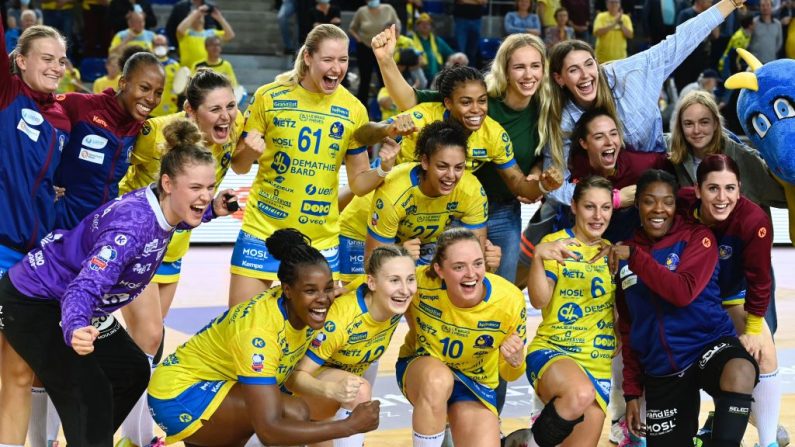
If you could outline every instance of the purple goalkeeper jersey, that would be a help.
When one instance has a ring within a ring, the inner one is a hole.
[[[168,223],[162,211],[157,196],[150,186],[129,193],[104,205],[85,217],[73,230],[56,230],[42,239],[37,247],[9,270],[10,280],[21,293],[33,299],[60,301],[62,315],[61,323],[65,342],[70,345],[73,330],[90,325],[92,318],[109,314],[135,299],[153,277],[162,260],[175,228]],[[203,221],[213,218],[212,206],[208,206]]]

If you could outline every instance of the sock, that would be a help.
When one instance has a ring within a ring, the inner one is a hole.
[[[61,421],[57,411],[54,406],[52,401],[48,396],[47,401],[47,413],[46,432],[48,441],[53,441],[57,440],[61,425]]]
[[[437,434],[429,435],[424,435],[413,432],[413,447],[441,447],[444,439],[445,432],[443,431]]]
[[[358,434],[355,434],[346,438],[342,438],[333,440],[333,447],[363,447],[365,435],[361,433]],[[334,420],[342,420],[347,419],[351,412],[352,411],[342,408],[340,408],[334,416]]]
[[[623,358],[620,352],[612,359],[611,370],[612,374],[611,379],[611,389],[610,398],[607,415],[610,417],[612,422],[616,422],[625,415],[626,409],[626,405],[623,393]]]
[[[48,395],[44,388],[40,387],[32,387],[31,409],[31,413],[28,430],[28,443],[33,446],[47,446],[47,429]]]
[[[147,394],[145,391],[123,422],[121,429],[122,437],[127,438],[135,445],[140,446],[146,446],[150,444],[155,436],[154,431],[154,422],[151,417],[148,405]],[[146,354],[152,369],[157,365],[154,362],[154,356]]]
[[[544,408],[539,416],[534,423],[532,428],[533,438],[536,444],[540,447],[554,447],[563,442],[571,433],[576,425],[584,420],[584,415],[574,420],[565,420],[559,416],[554,405],[555,398],[553,398]]]
[[[752,398],[750,394],[744,394],[721,391],[718,395],[714,397],[715,407],[715,411],[712,434],[712,445],[716,447],[738,447],[743,439],[751,409]]]
[[[264,446],[259,440],[256,434],[256,432],[247,442],[244,447],[264,447]]]
[[[375,389],[375,383],[378,374],[379,362],[375,360],[370,366],[363,375],[363,378],[368,381],[371,386],[371,389]]]
[[[778,369],[774,372],[766,374],[760,374],[759,381],[754,390],[752,395],[754,400],[751,406],[751,411],[756,421],[756,426],[758,431],[759,443],[762,446],[767,446],[776,441],[782,393],[781,384],[781,380]]]

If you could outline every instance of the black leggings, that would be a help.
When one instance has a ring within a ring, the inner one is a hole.
[[[372,49],[358,42],[356,50],[360,81],[356,96],[363,104],[367,109],[370,92],[370,86],[374,69],[378,78],[378,88],[383,84],[380,71],[377,66],[377,62]]]
[[[89,355],[81,356],[65,343],[60,326],[61,312],[59,302],[36,300],[22,295],[6,276],[0,282],[0,304],[2,311],[0,326],[8,342],[28,364],[42,382],[60,416],[68,445],[72,447],[107,447],[113,445],[113,436],[146,388],[151,373],[147,358],[117,321],[111,316],[94,319],[94,325],[100,329],[100,335],[94,343],[95,351]]]

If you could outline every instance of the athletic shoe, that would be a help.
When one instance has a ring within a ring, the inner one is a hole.
[[[152,441],[145,447],[164,447],[166,446],[164,438],[160,438],[156,436],[152,439]]]
[[[502,447],[526,447],[529,445],[532,434],[531,429],[520,429],[513,432],[503,439],[501,443]]]
[[[790,443],[790,436],[787,430],[784,426],[779,425],[777,431],[777,440],[779,447],[787,447]]]
[[[611,424],[611,427],[609,435],[609,441],[614,444],[618,444],[624,441],[625,438],[627,437],[628,431],[626,427],[624,415],[619,420],[615,421]]]
[[[58,440],[51,440],[47,442],[47,447],[59,447],[59,445],[60,445]]]
[[[702,446],[706,447],[711,445],[712,430],[714,417],[714,411],[710,411],[706,420],[703,426],[699,430],[694,438],[695,446]]]
[[[646,441],[645,437],[639,437],[631,433],[626,426],[626,422],[622,419],[620,423],[625,431],[625,437],[623,441],[617,445],[620,447],[646,447]]]

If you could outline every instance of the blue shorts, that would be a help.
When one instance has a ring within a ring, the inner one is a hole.
[[[179,281],[181,270],[182,260],[181,258],[172,262],[162,262],[158,268],[155,275],[152,279],[152,282],[160,284],[168,284],[175,283]]]
[[[157,424],[166,434],[168,444],[182,440],[194,434],[202,425],[202,421],[209,420],[212,415],[218,408],[236,381],[210,381],[195,383],[173,398],[169,399],[159,399],[148,394],[148,402],[152,416]]]
[[[451,368],[450,369],[454,376],[454,384],[452,392],[447,402],[448,406],[457,402],[468,401],[480,402],[495,414],[497,414],[496,403],[496,394],[495,390],[480,384],[472,380],[459,371]],[[396,376],[399,387],[404,396],[408,399],[408,393],[406,392],[404,382],[406,371],[411,362],[419,357],[398,358],[396,365]]]
[[[272,257],[268,252],[265,241],[240,229],[233,251],[231,262],[231,273],[243,276],[267,280],[277,280],[279,261]],[[335,279],[337,279],[339,272],[339,245],[320,251],[328,262]]]
[[[359,276],[365,274],[364,265],[365,242],[340,235],[339,239],[340,241],[339,257],[340,261],[340,279],[345,283],[353,281]]]
[[[565,352],[557,349],[534,349],[532,345],[526,358],[527,366],[526,373],[528,380],[533,387],[537,389],[537,382],[545,372],[547,368],[557,361],[566,358],[573,360],[581,369],[586,375],[594,387],[596,400],[600,406],[605,412],[609,402],[611,387],[611,374],[610,363],[606,362],[606,368],[598,368],[601,364],[586,365],[577,361]],[[594,366],[597,368],[591,368],[588,366]]]
[[[0,246],[0,279],[2,279],[10,268],[18,262],[24,258],[25,254],[1,245]]]

